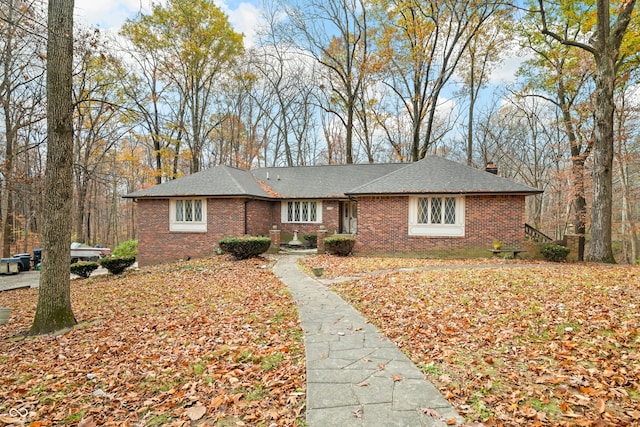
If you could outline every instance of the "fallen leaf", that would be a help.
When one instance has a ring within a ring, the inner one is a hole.
[[[200,419],[205,415],[206,411],[206,407],[199,405],[198,406],[194,406],[187,409],[187,415],[192,421],[196,421]]]
[[[429,408],[423,408],[419,409],[425,414],[433,418],[437,419],[441,419],[442,417],[435,409]]]
[[[89,416],[89,417],[82,418],[78,424],[78,427],[96,427],[96,425],[94,421],[93,416]]]

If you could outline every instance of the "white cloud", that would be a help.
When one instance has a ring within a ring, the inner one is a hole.
[[[140,12],[149,13],[151,9],[151,4],[166,3],[166,0],[105,0],[101,1],[91,0],[75,0],[75,19],[78,24],[97,26],[102,29],[116,31],[120,28],[127,18],[133,18]],[[245,46],[251,46],[260,20],[260,9],[250,2],[235,2],[231,7],[228,1],[216,1],[217,5],[226,13],[233,28],[237,31],[245,34]]]
[[[230,9],[226,6],[222,6],[222,8],[228,16],[229,20],[235,31],[239,32],[244,34],[244,39],[245,47],[253,47],[256,34],[256,31],[261,22],[260,11],[254,4],[243,2],[238,4],[235,9]]]

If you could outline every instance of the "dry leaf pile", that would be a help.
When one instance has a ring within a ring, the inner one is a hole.
[[[461,413],[471,421],[482,421],[486,425],[520,426],[524,425],[609,426],[640,426],[640,268],[568,264],[570,265],[518,268],[464,269],[404,272],[365,277],[335,285],[335,290],[354,305],[405,351]],[[347,262],[355,269],[358,262],[355,257]]]
[[[237,262],[221,257],[156,267],[128,273],[121,277],[98,277],[72,283],[73,312],[82,324],[64,335],[21,339],[12,337],[31,326],[37,300],[37,290],[27,289],[0,293],[0,305],[14,308],[11,323],[0,326],[0,423],[35,426],[60,425],[121,425],[142,426],[165,425],[240,425],[291,426],[304,419],[305,365],[301,331],[295,306],[287,290],[271,272],[267,261],[262,259]]]
[[[373,257],[342,257],[327,255],[303,258],[299,262],[303,268],[310,272],[313,267],[324,267],[324,278],[360,277],[368,273],[377,273],[390,272],[401,269],[411,269],[432,268],[456,266],[489,265],[506,265],[514,263],[535,265],[543,263],[541,261],[517,259],[509,260],[499,257],[464,259],[409,258]]]

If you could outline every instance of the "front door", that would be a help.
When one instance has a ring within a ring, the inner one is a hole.
[[[347,201],[342,203],[342,233],[356,234],[357,230],[357,203],[354,201]]]

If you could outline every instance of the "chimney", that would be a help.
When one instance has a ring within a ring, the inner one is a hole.
[[[488,162],[486,166],[485,171],[493,174],[496,175],[498,174],[498,169],[494,164],[493,162]]]

